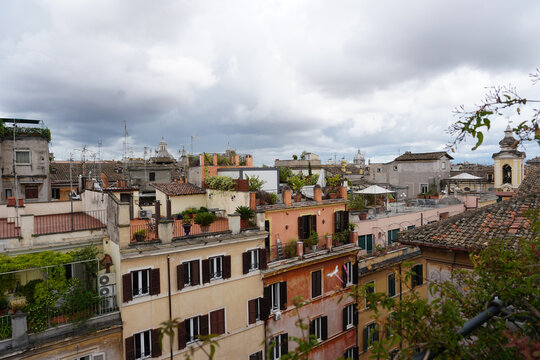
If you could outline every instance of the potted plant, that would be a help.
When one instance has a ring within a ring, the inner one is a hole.
[[[183,217],[182,220],[182,226],[186,237],[187,236],[191,233],[190,232],[192,225],[192,219],[188,217]]]
[[[145,229],[140,229],[142,230],[137,230],[133,235],[133,240],[137,242],[144,242],[147,236],[147,230]]]
[[[298,202],[301,201],[301,190],[304,185],[305,187],[305,178],[301,175],[294,175],[289,178],[288,185],[290,186],[294,193],[294,201]]]
[[[207,212],[200,212],[195,215],[194,222],[200,226],[203,233],[207,233],[209,230],[210,225],[215,221],[217,217],[213,213]]]
[[[13,297],[9,302],[9,307],[11,310],[13,314],[20,310],[21,310],[27,305],[27,301],[25,296],[19,296],[17,297]]]
[[[311,233],[307,239],[304,239],[304,246],[307,247],[311,247],[313,251],[315,251],[317,247],[319,239],[318,233],[314,231],[315,232],[311,232]]]
[[[285,245],[284,250],[284,251],[286,258],[291,258],[296,256],[297,241],[296,239],[292,239]]]
[[[240,214],[241,224],[241,228],[247,228],[249,223],[249,220],[253,218],[254,214],[254,210],[247,206],[238,206],[235,211],[236,213]]]

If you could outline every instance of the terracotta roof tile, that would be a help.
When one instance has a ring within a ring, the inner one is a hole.
[[[449,159],[454,159],[449,155],[443,151],[439,152],[416,153],[407,152],[397,157],[394,161],[416,161],[437,160],[441,158],[441,157],[445,156]]]
[[[71,173],[73,182],[76,183],[79,175],[83,175],[87,176],[89,172],[96,173],[101,167],[101,172],[105,174],[109,183],[123,179],[123,166],[120,162],[114,161],[95,162],[89,161],[85,163],[84,175],[82,164],[81,162],[73,162]],[[52,183],[69,183],[70,177],[70,165],[69,161],[58,162],[54,161],[51,164],[50,178]]]
[[[169,196],[177,196],[190,195],[205,194],[206,190],[192,184],[188,183],[180,183],[173,182],[169,183],[153,183],[151,184],[153,187]]]
[[[534,234],[530,227],[531,223],[526,214],[529,209],[540,209],[540,167],[531,170],[518,190],[516,196],[510,199],[472,211],[463,213],[413,230],[399,232],[397,241],[408,244],[431,247],[440,247],[466,251],[485,247],[491,239],[504,239],[515,244],[519,238],[530,239]]]

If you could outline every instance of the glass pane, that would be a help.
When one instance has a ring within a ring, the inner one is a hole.
[[[16,151],[16,163],[26,164],[30,163],[30,152],[26,151]]]
[[[144,339],[144,354],[145,356],[149,356],[151,354],[150,351],[150,331],[147,331],[143,333]]]

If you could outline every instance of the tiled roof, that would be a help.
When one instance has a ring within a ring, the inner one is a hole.
[[[407,244],[422,246],[447,248],[466,251],[483,248],[487,245],[490,239],[504,239],[515,244],[518,239],[531,239],[534,234],[530,227],[530,221],[526,216],[527,210],[540,208],[540,167],[534,167],[529,173],[518,190],[516,196],[508,200],[457,215],[444,220],[415,229],[399,233],[397,241]]]
[[[439,160],[441,157],[445,156],[449,159],[453,159],[453,157],[452,157],[442,150],[441,152],[414,153],[408,152],[406,152],[395,159],[395,161],[418,161]]]
[[[96,174],[101,166],[101,172],[107,176],[107,180],[110,182],[118,181],[123,179],[123,166],[120,162],[114,161],[95,162],[89,161],[85,163],[85,174],[83,174],[82,163],[80,162],[72,162],[72,169],[71,174],[73,183],[77,183],[78,179],[78,175],[88,175],[89,172]],[[62,183],[69,182],[70,178],[70,165],[69,161],[63,161],[61,162],[51,162],[50,178],[52,183]]]
[[[205,194],[206,190],[189,183],[180,183],[172,182],[170,183],[153,183],[151,184],[153,187],[169,196],[179,196],[188,195]]]

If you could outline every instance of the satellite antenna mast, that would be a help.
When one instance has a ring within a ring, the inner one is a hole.
[[[102,140],[99,140],[98,143],[98,168],[99,176],[98,180],[101,186],[102,189],[103,187],[101,176],[102,170]]]
[[[190,152],[193,156],[194,150],[194,139],[198,136],[194,135],[191,135],[191,147]]]

